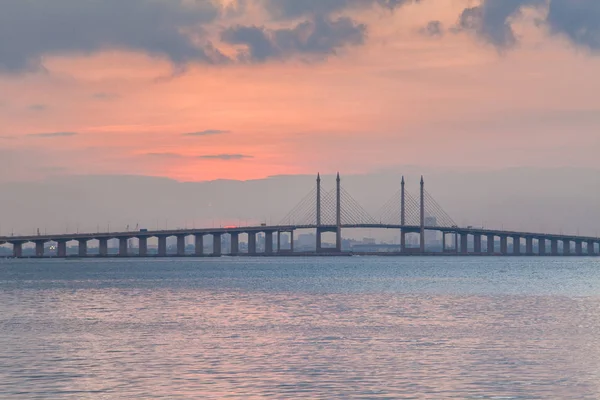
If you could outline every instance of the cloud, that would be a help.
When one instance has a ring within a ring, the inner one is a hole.
[[[43,55],[86,54],[106,49],[124,49],[143,52],[151,55],[165,57],[178,65],[193,61],[210,63],[223,62],[224,58],[205,38],[204,25],[213,21],[219,16],[220,6],[211,0],[85,0],[63,0],[43,1],[21,0],[2,0],[2,10],[0,17],[1,35],[12,39],[0,41],[0,71],[17,72],[41,69]]]
[[[482,0],[480,5],[464,9],[455,28],[458,31],[468,31],[499,48],[509,48],[517,44],[518,40],[512,27],[513,20],[520,15],[524,8],[531,7],[547,10],[546,17],[541,20],[542,25],[548,27],[551,34],[564,36],[575,45],[587,48],[593,51],[600,51],[600,1],[596,0]]]
[[[222,130],[210,129],[208,130],[207,130],[195,132],[184,133],[183,136],[188,136],[197,137],[215,135],[226,134],[231,132],[227,130]]]
[[[0,135],[0,140],[15,140],[16,138],[16,137],[8,135]]]
[[[298,54],[318,56],[334,55],[337,49],[349,45],[358,45],[363,43],[366,35],[366,26],[355,22],[346,16],[333,20],[323,17],[315,17],[314,20],[303,21],[292,28],[269,29],[261,26],[237,26],[226,29],[222,34],[222,41],[232,44],[246,46],[238,55],[238,60],[244,62],[264,62],[271,59],[286,59]]]
[[[421,0],[263,0],[264,7],[276,18],[291,19],[308,16],[327,16],[344,10],[351,9],[366,8],[376,6],[392,9],[410,3],[416,3]]]
[[[43,111],[47,109],[47,106],[43,104],[33,104],[29,106],[28,109],[32,111]]]
[[[51,132],[47,133],[40,133],[28,134],[27,136],[31,137],[48,138],[69,137],[75,136],[78,134],[75,132]]]
[[[443,26],[441,22],[436,20],[435,21],[431,21],[424,27],[419,30],[419,32],[423,35],[433,37],[439,37],[443,36],[444,32]]]
[[[199,159],[210,160],[221,160],[225,161],[238,160],[249,159],[253,158],[253,156],[240,154],[218,154],[214,155],[204,155],[196,157]]]
[[[161,158],[176,159],[180,159],[185,158],[185,156],[181,154],[177,153],[163,152],[156,152],[152,153],[146,153],[145,155],[150,157]]]
[[[105,92],[99,92],[92,94],[92,98],[96,99],[97,100],[112,100],[118,98],[119,96],[118,94]]]
[[[552,33],[562,35],[566,37],[575,44],[589,49],[595,51],[600,51],[600,1],[596,0],[564,0],[562,1],[554,0],[550,2],[546,22]]]

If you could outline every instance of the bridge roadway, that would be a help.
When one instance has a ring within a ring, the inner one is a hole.
[[[129,256],[128,241],[133,238],[139,239],[139,253],[134,255],[143,257],[148,255],[147,240],[154,237],[158,238],[158,256],[167,256],[167,237],[177,237],[177,256],[185,255],[186,237],[195,236],[195,256],[204,256],[204,237],[209,235],[213,237],[213,256],[222,255],[221,237],[226,234],[231,234],[231,245],[230,254],[239,255],[239,234],[248,234],[248,255],[259,255],[256,248],[256,234],[265,233],[265,252],[260,254],[294,253],[294,243],[292,234],[291,248],[286,250],[279,248],[280,235],[302,229],[314,229],[318,232],[335,232],[342,229],[362,228],[375,229],[391,229],[400,231],[403,235],[407,233],[420,233],[421,229],[442,232],[444,252],[464,255],[600,255],[600,238],[585,236],[511,231],[466,227],[425,227],[410,225],[382,224],[352,224],[350,225],[319,225],[259,226],[170,230],[53,234],[22,236],[8,236],[0,237],[0,245],[13,244],[13,257],[19,258],[23,257],[23,244],[34,243],[36,248],[35,257],[44,257],[46,242],[57,242],[57,257],[67,257],[67,242],[75,241],[79,243],[79,257],[88,257],[87,242],[91,240],[99,240],[99,256],[108,256],[108,239],[119,239],[119,256]],[[401,253],[414,255],[431,253],[403,248]],[[447,234],[454,236],[454,249],[448,249],[446,245]],[[273,234],[278,234],[277,249],[273,247]],[[500,239],[500,249],[496,252],[496,238]],[[512,239],[512,252],[509,252],[508,238]],[[332,252],[332,249],[323,249],[323,254]],[[486,239],[485,250],[482,246],[482,238]],[[525,252],[522,251],[522,240],[525,240]],[[534,251],[534,239],[537,243],[537,251]],[[559,252],[559,241],[564,245]],[[469,246],[469,238],[472,238],[472,246]],[[547,252],[547,241],[551,243]]]

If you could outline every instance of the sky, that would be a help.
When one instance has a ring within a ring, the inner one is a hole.
[[[375,175],[395,171],[468,171],[468,175],[504,170],[563,171],[578,167],[591,177],[600,167],[600,78],[600,3],[596,0],[308,0],[48,0],[2,0],[0,18],[0,47],[0,184],[52,185],[67,178],[79,185],[82,177],[131,176],[169,178],[177,182],[203,182],[221,179],[244,181],[279,176],[311,176],[315,174]]]

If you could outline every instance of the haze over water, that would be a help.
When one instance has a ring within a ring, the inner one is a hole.
[[[233,398],[421,398],[599,399],[600,260],[588,258],[354,258],[157,260],[0,261],[0,398],[22,399]]]

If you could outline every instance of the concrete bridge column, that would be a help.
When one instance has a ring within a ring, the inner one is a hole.
[[[503,235],[504,236],[500,236],[500,250],[502,255],[507,255],[508,253],[508,237]]]
[[[526,240],[526,253],[528,256],[532,256],[534,255],[533,250],[533,238],[531,237],[527,237]]]
[[[108,255],[108,239],[106,238],[100,238],[99,241],[99,256],[102,257],[107,257]]]
[[[595,254],[594,246],[595,246],[594,242],[590,240],[590,241],[587,242],[587,252],[590,256]]]
[[[476,254],[480,254],[482,251],[482,236],[479,234],[475,234],[474,237],[474,251]]]
[[[293,229],[290,233],[290,250],[292,254],[294,251],[294,232]]]
[[[521,237],[519,236],[513,236],[513,252],[516,256],[517,255],[521,254],[521,245],[520,240],[521,242]]]
[[[86,257],[87,255],[87,240],[85,239],[82,239],[78,240],[78,253],[79,257]]]
[[[281,231],[277,231],[277,246],[276,250],[278,254],[279,253],[281,252]]]
[[[138,237],[139,245],[138,243],[139,251],[139,256],[142,257],[147,257],[148,253],[147,246],[147,237],[140,237],[139,239]]]
[[[454,235],[454,252],[458,254],[459,250],[459,236],[457,232],[455,232]]]
[[[488,234],[487,237],[487,251],[488,255],[493,255],[495,252],[495,235],[491,234]]]
[[[167,237],[165,236],[159,236],[158,239],[158,256],[161,257],[166,257],[167,255]]]
[[[13,243],[13,257],[17,258],[21,258],[23,256],[22,251],[23,244],[21,243]]]
[[[322,249],[322,233],[320,229],[318,227],[316,230],[316,252],[320,252]]]
[[[35,251],[36,257],[42,257],[44,256],[44,252],[45,242],[41,241],[37,241],[36,243],[35,241]]]
[[[563,254],[566,255],[570,255],[571,253],[571,241],[569,240],[563,240]]]
[[[538,254],[542,256],[546,254],[546,239],[544,238],[539,238],[538,241]]]
[[[270,232],[265,232],[265,253],[268,254],[273,254],[273,232],[268,231]]]
[[[185,252],[186,242],[185,243],[186,236],[184,235],[180,235],[178,236],[177,237],[177,255],[181,257],[184,256],[185,256]]]
[[[257,250],[256,249],[256,233],[254,232],[248,232],[248,254],[253,255],[255,255]],[[317,236],[320,236],[319,231],[317,231]]]
[[[446,232],[442,232],[442,253],[446,252]]]
[[[200,256],[204,255],[204,239],[203,241],[204,235],[202,234],[196,234],[195,237],[195,254],[196,256]]]
[[[553,256],[557,256],[559,255],[558,248],[558,240],[556,239],[551,239],[551,253]]]
[[[127,257],[128,255],[128,238],[124,237],[120,237],[122,238],[119,238],[119,257]]]
[[[583,244],[581,240],[577,240],[575,243],[576,251],[576,255],[581,256],[583,255],[583,248],[582,244]]]
[[[238,255],[239,253],[239,234],[237,233],[231,233],[231,246],[230,253],[233,255]]]
[[[57,242],[58,247],[57,256],[60,258],[66,258],[67,256],[67,242],[63,241],[58,241],[60,242]]]
[[[221,256],[222,254],[222,244],[221,237],[222,239],[222,234],[218,233],[217,234],[213,234],[213,255],[216,256]]]
[[[468,254],[468,234],[464,233],[460,235],[461,239],[460,238],[461,249],[461,253],[464,254]]]
[[[402,229],[400,233],[401,250],[403,253],[406,252],[406,232]]]

